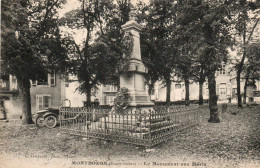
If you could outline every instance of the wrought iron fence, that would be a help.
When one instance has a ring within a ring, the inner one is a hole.
[[[82,108],[60,108],[60,127],[62,132],[71,134],[84,136],[113,141],[128,143],[150,147],[170,139],[179,131],[198,124],[198,105],[191,105],[189,106],[169,106],[171,107],[161,106],[153,107],[153,109],[148,109],[143,108],[125,111],[121,113],[118,113],[111,109],[91,108],[84,107]]]

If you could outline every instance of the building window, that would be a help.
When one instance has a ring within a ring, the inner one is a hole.
[[[65,78],[65,87],[69,87],[69,77],[67,75]]]
[[[226,95],[226,83],[221,83],[219,87],[220,87],[220,92],[219,90],[220,94],[221,95]]]
[[[181,89],[181,84],[175,84],[175,89]]]
[[[51,71],[50,73],[45,72],[47,73],[38,74],[36,77],[36,80],[32,80],[31,82],[32,86],[53,86],[51,87],[55,86],[56,82],[55,76],[56,78],[55,71]]]
[[[226,95],[226,88],[220,88],[220,95]]]
[[[49,81],[48,82],[50,86],[55,86],[55,71],[51,71],[48,75],[49,79],[48,77]]]
[[[37,85],[48,85],[48,73],[41,73],[43,74],[38,74],[37,77]]]
[[[51,103],[51,96],[49,95],[36,95],[36,109],[39,110],[46,109],[50,107]]]
[[[114,92],[118,91],[117,90],[117,87],[112,85],[109,86],[109,91]]]
[[[104,91],[109,92],[117,92],[118,88],[117,90],[117,86],[111,85],[104,85]]]
[[[37,84],[37,80],[32,80],[31,83],[32,86],[36,86]]]
[[[115,96],[107,96],[106,99],[106,104],[109,105],[113,105],[114,103]]]
[[[220,76],[221,75],[225,75],[226,73],[225,69],[225,65],[222,65],[219,71]]]

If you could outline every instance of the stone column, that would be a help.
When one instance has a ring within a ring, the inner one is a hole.
[[[141,30],[141,26],[135,21],[135,9],[131,8],[130,16],[130,20],[122,26],[122,28],[125,32],[126,35],[132,36],[131,38],[133,42],[133,46],[132,52],[130,55],[130,61],[127,73],[121,74],[120,77],[120,88],[124,87],[129,89],[130,93],[130,103],[129,105],[133,107],[140,106],[152,106],[153,104],[150,100],[150,95],[149,97],[148,93],[145,88],[145,81],[144,74],[147,73],[147,69],[144,65],[141,58],[140,41],[140,36],[139,34]]]

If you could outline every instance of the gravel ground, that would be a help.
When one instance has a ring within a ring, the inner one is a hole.
[[[109,166],[104,164],[110,164],[110,167],[118,166],[125,167],[138,167],[142,166],[153,167],[226,167],[260,167],[260,141],[259,118],[260,110],[259,106],[251,108],[246,107],[240,110],[234,107],[229,107],[225,113],[221,113],[221,123],[216,124],[208,123],[209,114],[208,110],[201,110],[200,115],[200,124],[190,129],[180,132],[171,140],[155,147],[151,149],[146,149],[132,145],[120,143],[106,142],[99,140],[75,136],[61,134],[58,127],[53,129],[43,128],[38,128],[33,125],[21,125],[21,121],[0,122],[1,139],[0,146],[0,167],[7,168],[24,167],[28,168],[41,167],[82,167],[91,166],[100,167]],[[235,111],[240,111],[237,115],[231,114]]]

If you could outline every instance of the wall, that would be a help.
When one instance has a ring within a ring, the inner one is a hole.
[[[86,96],[85,94],[81,94],[75,89],[79,86],[77,81],[73,81],[75,82],[69,82],[69,87],[67,87],[65,88],[66,92],[65,90],[65,95],[66,99],[70,100],[72,108],[73,107],[83,107],[83,101],[86,101]]]
[[[216,76],[216,87],[217,91],[216,92],[219,97],[219,100],[224,100],[230,98],[228,97],[232,97],[232,89],[231,76],[229,75],[220,75]],[[223,93],[222,90],[225,90],[226,94],[220,94]]]
[[[76,76],[69,75],[69,81],[67,87],[65,87],[65,98],[69,100],[70,100],[72,108],[73,107],[83,107],[84,103],[85,100],[86,102],[86,96],[85,94],[81,94],[77,89],[79,86],[79,84]],[[91,91],[94,92],[95,92],[95,96],[92,95],[91,97],[91,101],[94,102],[96,98],[97,99],[99,100],[100,104],[102,104],[101,100],[103,100],[102,97],[102,85],[98,87],[99,88]]]
[[[64,80],[62,79],[61,78],[59,74],[56,74],[55,77],[55,86],[38,86],[40,85],[35,86],[31,86],[30,90],[31,100],[31,105],[32,113],[33,115],[36,111],[36,95],[42,94],[46,95],[50,95],[51,97],[51,102],[50,107],[53,108],[59,108],[60,104],[61,106],[62,100],[63,98],[61,94],[62,92],[62,88],[64,85]]]
[[[18,97],[10,96],[9,98],[11,99],[4,100],[4,105],[8,120],[9,119],[19,119],[22,114],[22,106],[21,102]]]
[[[185,87],[184,82],[172,82],[171,87],[171,92],[170,97],[171,95],[171,101],[177,101],[184,100],[185,98]],[[155,92],[153,96],[154,98],[155,96],[155,101],[166,101],[166,87],[160,82],[156,82],[155,87]],[[198,100],[199,96],[199,85],[196,83],[190,83],[189,87],[190,91],[190,100]],[[204,95],[205,98],[209,97],[206,95]]]
[[[22,105],[20,100],[18,96],[18,90],[17,81],[15,77],[11,75],[9,75],[8,79],[4,80],[5,81],[1,80],[0,95],[1,100],[3,100],[5,109],[7,116],[8,119],[19,119],[22,114]]]

